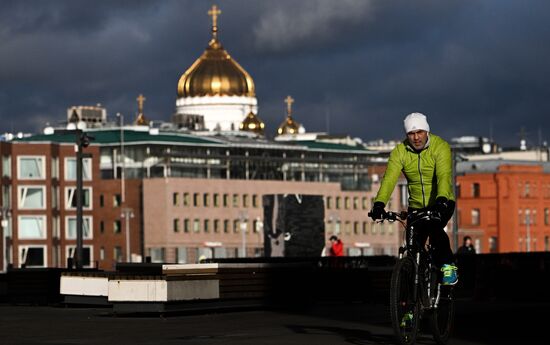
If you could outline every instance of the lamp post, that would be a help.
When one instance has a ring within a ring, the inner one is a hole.
[[[526,232],[526,251],[529,253],[531,251],[531,247],[530,228],[531,219],[529,210],[526,210],[525,214]]]
[[[126,258],[127,262],[131,262],[130,238],[130,218],[134,218],[134,214],[132,209],[130,208],[124,208],[122,209],[121,218],[125,218],[125,227],[126,249]]]
[[[120,155],[121,165],[121,203],[124,204],[125,202],[125,154],[124,149],[125,151],[124,142],[124,118],[123,114],[119,113],[115,114],[119,118],[120,136],[120,149],[121,151],[119,157]]]
[[[3,264],[2,271],[6,271],[9,259],[9,252],[7,242],[8,237],[7,233],[9,224],[9,220],[11,217],[11,210],[6,206],[1,206],[1,213],[2,221],[1,219],[2,237],[2,243],[1,254],[3,258]]]

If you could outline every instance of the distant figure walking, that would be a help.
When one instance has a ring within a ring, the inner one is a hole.
[[[457,254],[458,255],[467,255],[476,254],[476,251],[472,243],[472,240],[470,236],[465,236],[463,239],[463,245],[458,249]]]
[[[341,240],[336,236],[332,235],[329,239],[331,243],[330,252],[329,251],[329,256],[343,256],[343,244]]]

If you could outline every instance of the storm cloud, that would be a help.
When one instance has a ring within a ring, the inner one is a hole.
[[[295,118],[310,131],[328,131],[333,134],[348,134],[366,141],[380,138],[393,139],[402,137],[402,119],[408,112],[419,111],[427,114],[433,131],[447,138],[464,135],[491,135],[502,145],[517,145],[520,128],[525,127],[531,146],[550,137],[550,81],[550,28],[546,16],[550,11],[550,2],[541,0],[522,1],[506,0],[431,1],[323,0],[269,0],[265,1],[225,0],[218,3],[222,11],[219,21],[221,42],[228,51],[254,77],[259,104],[259,115],[266,123],[268,132],[273,134],[285,115],[284,97],[289,94],[295,98]],[[168,120],[175,108],[176,86],[180,76],[204,50],[210,37],[209,3],[204,1],[5,1],[0,2],[0,131],[39,131],[47,123],[58,124],[65,120],[66,108],[73,105],[104,104],[111,118],[119,111],[129,120],[135,115],[137,94],[146,95],[145,112],[150,119]]]

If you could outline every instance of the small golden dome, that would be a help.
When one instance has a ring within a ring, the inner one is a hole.
[[[240,130],[243,131],[247,131],[255,133],[263,136],[264,134],[265,125],[263,121],[255,114],[252,112],[250,112],[245,119],[241,122],[240,126]]]
[[[286,119],[279,127],[277,131],[278,135],[287,134],[298,134],[301,126],[297,121],[295,121],[289,114]]]
[[[212,16],[213,21],[212,32],[212,38],[203,54],[193,63],[181,77],[178,83],[178,97],[186,97],[209,96],[221,95],[228,96],[244,96],[255,97],[255,88],[254,83],[251,77],[228,53],[217,39],[217,15],[221,13],[216,6],[213,6],[211,11],[207,12]]]
[[[292,118],[292,104],[294,100],[291,96],[287,96],[285,102],[287,105],[287,115],[286,120],[282,122],[277,131],[277,135],[290,134],[298,134],[301,127],[301,124],[296,121]]]

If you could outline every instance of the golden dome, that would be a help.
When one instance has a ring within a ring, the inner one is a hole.
[[[243,131],[247,131],[255,133],[263,136],[264,134],[265,123],[255,114],[252,112],[250,112],[245,119],[241,122],[240,126],[240,130]]]
[[[287,115],[286,120],[282,122],[277,131],[277,135],[290,134],[298,134],[301,127],[301,124],[296,121],[292,118],[292,104],[294,100],[291,96],[287,96],[284,103],[287,103]]]
[[[212,16],[213,21],[212,30],[212,38],[203,54],[193,63],[181,77],[178,83],[178,97],[186,97],[209,96],[221,95],[228,96],[244,96],[255,97],[255,88],[254,83],[250,75],[234,60],[230,56],[217,39],[217,15],[221,13],[215,5],[208,13]]]
[[[279,127],[277,131],[278,135],[287,134],[298,134],[301,126],[297,121],[295,121],[289,114],[286,119]]]

